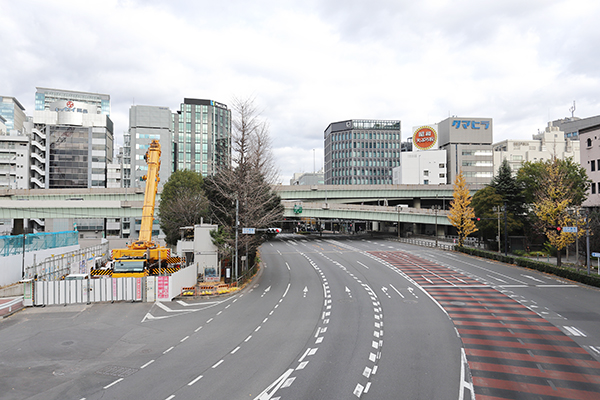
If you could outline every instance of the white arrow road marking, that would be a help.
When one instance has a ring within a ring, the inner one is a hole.
[[[265,296],[264,295],[270,291],[271,287],[270,285],[269,287],[265,289],[265,290],[261,296],[261,298]]]
[[[348,294],[349,298],[352,298],[352,295],[350,289],[347,287],[345,287],[345,292]]]
[[[289,369],[283,374],[268,387],[254,399],[256,400],[267,400],[271,399],[276,392],[287,380],[289,376],[293,373],[294,369]]]
[[[388,289],[386,287],[382,287],[382,290],[387,297],[390,298],[392,297],[387,293],[387,291]]]
[[[305,285],[305,288],[303,290],[303,297],[306,297],[308,290],[308,289]]]

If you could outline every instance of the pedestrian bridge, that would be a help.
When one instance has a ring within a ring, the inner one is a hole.
[[[452,198],[453,189],[452,185],[346,185],[290,186],[276,185],[272,188],[281,197],[285,210],[285,218],[298,217],[330,219],[401,222],[423,224],[450,225],[446,215],[449,204]],[[140,188],[94,188],[92,189],[39,189],[25,190],[5,189],[0,191],[0,219],[48,218],[139,218],[142,214],[144,191]],[[294,205],[302,205],[302,213],[294,212]],[[471,187],[472,194],[480,187]],[[156,201],[157,206],[160,200],[160,192]],[[435,211],[434,206],[441,208]]]

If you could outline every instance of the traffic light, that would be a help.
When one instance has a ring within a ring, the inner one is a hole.
[[[560,233],[562,231],[562,227],[558,226],[550,226],[546,228],[546,230],[551,231],[555,231],[556,233]]]
[[[481,218],[479,217],[474,217],[470,219],[473,220],[471,221],[477,222],[481,221]]]
[[[272,234],[277,234],[281,232],[281,228],[267,228],[267,233]]]

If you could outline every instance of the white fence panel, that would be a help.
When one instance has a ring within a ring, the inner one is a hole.
[[[34,284],[34,305],[50,305],[116,301],[143,301],[143,296],[144,278],[102,278],[100,279],[94,279],[51,281],[36,281]],[[154,281],[153,277],[146,278],[152,281],[152,288],[154,288]]]

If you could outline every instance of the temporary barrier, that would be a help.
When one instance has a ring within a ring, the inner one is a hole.
[[[170,301],[181,293],[182,288],[195,285],[197,277],[194,268],[184,268],[168,276],[158,276],[117,278],[105,277],[67,280],[43,281],[33,281],[33,306],[101,302],[124,301],[145,301],[149,302],[160,301]],[[26,298],[31,297],[31,280],[24,281]]]
[[[38,306],[43,305],[52,305],[82,303],[102,302],[113,301],[143,301],[143,278],[103,278],[99,279],[86,279],[51,281],[36,281],[34,285],[34,305]]]

